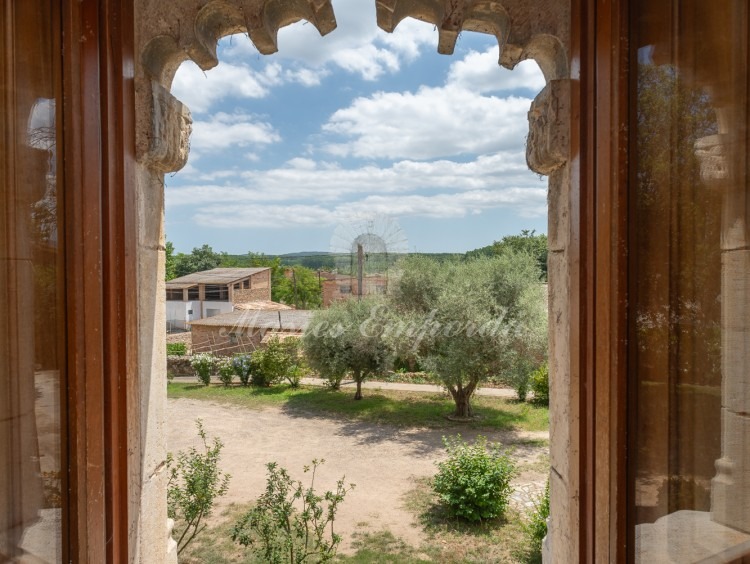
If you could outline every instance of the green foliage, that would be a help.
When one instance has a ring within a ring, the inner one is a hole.
[[[406,358],[411,354],[416,355],[423,368],[436,374],[452,395],[456,405],[455,416],[462,418],[472,417],[470,400],[479,383],[500,374],[520,372],[524,366],[538,366],[546,357],[547,335],[547,320],[543,286],[539,282],[539,271],[534,258],[527,254],[505,251],[496,256],[438,264],[423,257],[403,261],[401,274],[395,280],[390,300],[393,319],[384,337],[399,357]]]
[[[443,439],[448,452],[448,459],[438,464],[439,471],[433,480],[433,489],[452,515],[472,522],[502,517],[508,505],[512,491],[511,480],[516,473],[515,465],[508,452],[501,450],[499,445],[488,445],[485,437],[479,436],[473,445],[468,444],[458,435],[452,439]]]
[[[284,274],[274,281],[273,291],[275,292],[275,300],[292,305],[299,309],[315,309],[320,307],[322,303],[322,287],[319,279],[317,273],[310,269],[303,266],[295,266],[292,268],[288,269],[288,273]]]
[[[214,252],[210,245],[204,244],[203,246],[194,248],[190,254],[179,253],[173,257],[173,277],[181,277],[196,272],[208,270],[219,267],[225,254]]]
[[[216,365],[218,373],[219,379],[225,387],[230,387],[232,383],[235,373],[234,366],[231,358],[225,358],[223,359],[217,360]]]
[[[242,385],[247,386],[250,384],[251,374],[254,369],[254,364],[251,355],[247,354],[242,354],[240,355],[235,355],[231,360],[235,375],[237,375]]]
[[[505,373],[506,378],[514,388],[520,401],[526,401],[529,392],[532,384],[532,376],[534,372],[534,364],[528,359],[520,358],[515,360],[510,367]]]
[[[534,402],[549,405],[549,367],[547,362],[544,362],[531,376],[531,389],[534,394]]]
[[[202,421],[198,419],[196,424],[203,446],[203,453],[199,452],[194,446],[186,452],[180,450],[175,457],[170,453],[167,457],[167,466],[169,474],[167,489],[167,500],[168,516],[174,520],[180,535],[178,539],[178,554],[206,527],[204,521],[211,513],[216,498],[223,496],[227,492],[230,476],[219,469],[220,454],[224,444],[216,436],[211,447],[208,443]]]
[[[297,338],[288,338],[281,342],[282,348],[289,359],[289,366],[286,371],[284,377],[292,388],[299,388],[302,376],[305,372],[304,359],[301,354],[301,341]]]
[[[165,253],[166,257],[165,262],[165,280],[168,281],[176,277],[175,271],[176,265],[176,258],[174,252],[174,247],[173,242],[167,241],[165,247]]]
[[[256,386],[267,387],[276,384],[289,375],[296,363],[296,345],[286,342],[293,339],[289,339],[282,341],[277,338],[270,339],[265,347],[256,351],[252,355],[252,360],[254,365],[254,369],[252,373],[252,384]]]
[[[167,356],[183,356],[187,354],[187,344],[179,342],[173,343],[167,343]]]
[[[294,481],[285,469],[272,462],[266,465],[268,472],[266,490],[259,498],[255,506],[238,520],[233,530],[232,539],[244,546],[250,547],[263,561],[273,564],[281,563],[300,564],[306,562],[330,562],[335,556],[341,537],[333,531],[336,514],[347,493],[353,488],[353,483],[346,487],[343,478],[338,481],[334,492],[330,490],[321,495],[314,490],[316,471],[325,460],[312,460],[312,466],[305,466],[304,473],[312,471],[310,485],[306,487],[299,481]]]
[[[547,280],[547,274],[548,239],[545,234],[536,234],[535,230],[522,230],[519,235],[514,235],[504,236],[500,241],[496,241],[491,245],[470,251],[465,254],[467,259],[477,258],[483,256],[495,256],[505,252],[524,253],[533,257],[537,264],[542,279]]]
[[[528,540],[532,554],[541,555],[542,542],[547,533],[547,519],[550,514],[550,502],[549,479],[546,484],[544,492],[534,501],[534,507],[528,514],[528,520],[523,524],[523,528]]]
[[[215,357],[209,353],[201,353],[194,355],[191,359],[191,366],[196,373],[197,376],[204,386],[208,386],[215,366]]]
[[[355,399],[362,399],[361,385],[366,378],[377,373],[385,373],[392,359],[392,350],[383,338],[383,326],[386,321],[384,314],[384,301],[377,297],[368,297],[360,300],[352,299],[336,302],[328,309],[316,312],[311,321],[303,337],[303,345],[306,357],[312,368],[332,383],[339,384],[345,374],[350,373],[357,385]]]

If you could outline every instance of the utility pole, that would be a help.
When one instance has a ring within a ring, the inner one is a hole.
[[[299,308],[298,307],[297,283],[296,278],[296,271],[292,267],[292,271],[293,285],[294,293],[295,309]]]
[[[357,260],[358,266],[357,275],[358,287],[357,294],[360,301],[363,294],[363,278],[364,256],[364,252],[362,244],[358,242],[357,249]]]

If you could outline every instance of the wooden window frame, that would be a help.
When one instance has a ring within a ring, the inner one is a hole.
[[[578,475],[580,494],[578,543],[580,562],[625,562],[633,536],[628,527],[628,492],[626,451],[628,422],[627,411],[628,396],[626,343],[627,329],[627,275],[628,209],[627,205],[629,141],[628,128],[630,107],[628,43],[629,31],[629,2],[625,0],[571,0],[571,190],[571,367],[578,377],[579,453]]]
[[[139,437],[137,359],[136,284],[135,145],[133,4],[125,0],[68,0],[62,4],[63,101],[62,108],[65,194],[64,203],[67,342],[68,382],[65,445],[68,463],[67,504],[63,517],[63,554],[66,561],[87,562],[126,562],[133,553],[128,529],[133,529],[137,512],[131,510],[133,491],[127,491],[132,475],[139,472],[140,445],[127,437]]]

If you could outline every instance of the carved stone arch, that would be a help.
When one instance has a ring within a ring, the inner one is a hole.
[[[144,17],[139,20],[144,28],[141,32],[141,75],[136,76],[137,89],[142,93],[142,107],[151,117],[150,123],[141,122],[137,139],[137,153],[139,160],[159,174],[180,170],[187,161],[192,120],[189,110],[169,92],[174,75],[181,64],[190,59],[203,70],[209,70],[218,64],[217,43],[224,36],[245,31],[260,53],[268,55],[277,51],[277,36],[280,28],[302,20],[309,21],[323,36],[336,28],[336,22],[330,0],[185,0],[180,3],[162,3],[154,0],[146,8]]]
[[[376,0],[378,25],[386,32],[393,32],[401,21],[409,17],[434,24],[439,32],[438,53],[452,54],[457,38],[462,31],[472,31],[494,35],[499,45],[499,64],[511,70],[522,60],[532,59],[537,62],[545,78],[546,86],[536,97],[529,112],[529,133],[527,145],[527,163],[533,171],[543,175],[549,175],[563,166],[567,159],[569,134],[569,73],[568,58],[565,46],[569,39],[569,14],[565,17],[558,13],[562,3],[539,0],[533,2],[518,0],[507,0],[501,3],[496,0]]]
[[[178,66],[189,59],[206,71],[217,64],[216,44],[222,36],[245,31],[262,54],[275,53],[279,28],[306,19],[323,35],[337,27],[330,0],[136,0],[136,39],[138,48],[135,67],[138,234],[139,295],[138,306],[142,420],[148,441],[139,461],[134,491],[143,490],[142,505],[132,512],[137,515],[140,562],[164,562],[164,542],[176,562],[173,543],[162,527],[166,511],[166,479],[162,472],[166,450],[160,424],[165,418],[163,397],[165,356],[163,328],[166,322],[163,301],[164,259],[164,173],[180,170],[187,161],[191,120],[189,109],[168,92]],[[551,448],[553,521],[550,526],[551,543],[563,561],[574,561],[575,545],[567,535],[571,528],[564,516],[573,514],[579,494],[579,486],[571,469],[574,465],[572,420],[575,391],[567,357],[570,339],[569,265],[570,177],[567,141],[569,137],[569,71],[565,46],[570,45],[570,3],[557,0],[375,0],[379,27],[391,33],[404,18],[411,17],[434,24],[439,31],[438,52],[450,54],[461,31],[477,31],[495,36],[500,47],[500,64],[510,69],[525,59],[536,59],[548,83],[534,101],[529,113],[530,131],[527,144],[527,160],[532,170],[549,176],[549,205],[550,379],[555,399],[551,408],[552,432]]]
[[[500,62],[502,66],[511,70],[521,61],[532,59],[537,62],[547,82],[569,78],[569,71],[567,53],[559,37],[546,34],[539,34],[531,37],[526,45],[508,44],[501,53]]]

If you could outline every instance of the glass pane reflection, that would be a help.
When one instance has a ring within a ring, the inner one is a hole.
[[[0,33],[3,47],[0,68],[2,73],[0,159],[0,329],[0,562],[58,562],[62,560],[63,464],[61,446],[61,389],[65,363],[64,348],[62,258],[59,187],[57,182],[59,122],[57,108],[60,47],[54,3],[29,0],[23,2],[5,2],[0,15]]]
[[[748,6],[746,0],[636,0],[634,10],[633,60],[638,62],[632,78],[636,105],[631,121],[637,147],[631,153],[629,289],[630,316],[629,323],[631,403],[631,474],[634,502],[631,521],[635,527],[635,562],[741,562],[750,552],[750,264],[750,241],[747,173],[748,133]]]

